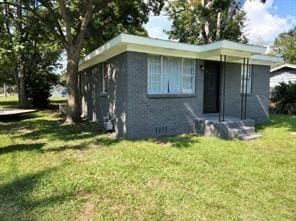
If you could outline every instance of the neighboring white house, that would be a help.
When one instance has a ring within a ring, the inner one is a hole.
[[[271,75],[270,78],[270,86],[271,90],[273,88],[281,82],[283,82],[287,83],[290,81],[296,83],[296,65],[290,64],[283,64],[283,65],[276,67],[270,70]]]
[[[53,86],[50,91],[52,97],[63,97],[67,96],[67,88],[59,84],[54,86]]]

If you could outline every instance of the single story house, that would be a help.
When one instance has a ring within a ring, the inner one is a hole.
[[[281,82],[288,83],[289,81],[293,83],[296,83],[296,65],[292,64],[285,64],[278,66],[270,70],[270,88],[271,90]]]
[[[248,119],[258,122],[263,122],[269,119],[268,109],[269,103],[269,77],[270,65],[281,62],[281,58],[266,55],[266,47],[238,43],[224,40],[204,45],[195,45],[124,34],[119,35],[81,59],[79,67],[79,81],[82,104],[83,116],[92,121],[97,121],[100,126],[104,127],[106,121],[111,121],[118,136],[132,139],[137,138],[144,138],[195,132],[199,130],[198,119],[211,119],[215,122],[231,122],[235,119],[241,125],[245,125]],[[209,121],[202,121],[208,125]],[[208,131],[212,132],[210,125]]]

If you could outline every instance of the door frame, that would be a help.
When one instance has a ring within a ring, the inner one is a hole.
[[[221,72],[220,68],[221,66],[219,62],[213,61],[204,61],[204,71],[203,88],[203,114],[212,114],[219,113],[220,111],[220,97],[221,99],[220,92],[221,86],[220,84]],[[209,112],[205,111],[205,96],[206,86],[205,88],[206,75],[207,63],[213,63],[211,64],[217,63],[215,64],[217,68],[216,67],[217,74],[216,72],[217,80],[216,78],[217,83],[217,87],[216,102],[217,111],[215,112]]]

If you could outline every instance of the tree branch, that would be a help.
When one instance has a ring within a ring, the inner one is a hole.
[[[50,22],[35,10],[37,9],[32,8],[29,3],[25,0],[21,0],[21,1],[24,5],[24,9],[31,12],[36,19],[40,21],[48,27],[51,31],[61,42],[65,47],[67,44],[67,42],[63,30],[62,32],[62,28],[58,20],[58,17],[57,19],[53,19],[54,23],[54,26],[52,23],[48,23]],[[45,1],[45,2],[41,0],[40,3],[50,11],[48,12],[54,13],[54,11],[52,7],[49,2],[50,1]]]
[[[84,14],[84,16],[80,16],[80,24],[77,26],[80,27],[80,28],[75,39],[75,44],[79,45],[81,47],[88,25],[92,17],[94,11],[99,11],[106,7],[108,4],[112,2],[112,0],[105,0],[104,3],[96,5],[93,4],[92,0],[86,1],[87,0],[84,0],[84,1],[87,6],[86,5],[86,10]],[[86,3],[87,2],[87,5]]]
[[[73,37],[71,31],[71,22],[69,17],[67,13],[67,10],[65,5],[65,1],[63,0],[59,0],[60,8],[60,12],[65,24],[66,32],[66,39],[69,46],[73,44]]]

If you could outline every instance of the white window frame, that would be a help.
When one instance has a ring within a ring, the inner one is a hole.
[[[244,69],[243,67],[243,63],[241,66],[241,80],[240,93],[243,94],[251,95],[252,93],[252,77],[253,67],[251,64],[247,65],[246,63]],[[246,89],[246,83],[248,84],[247,91],[242,91]],[[242,87],[243,85],[244,83],[244,88]],[[248,68],[248,73],[247,70],[247,66]],[[242,72],[245,71],[245,73]],[[242,77],[245,76],[244,78]]]
[[[174,57],[172,56],[165,56],[154,54],[149,54],[147,62],[148,62],[147,75],[147,94],[150,95],[195,95],[196,91],[195,89],[196,85],[196,61],[195,59],[179,57],[175,57],[173,58],[181,59],[181,71],[180,82],[179,82],[181,89],[179,93],[169,93],[167,90],[165,93],[165,89],[166,85],[163,79],[164,77],[163,58],[166,57]],[[150,74],[149,56],[156,56],[160,57],[160,92],[156,92],[150,91]],[[184,71],[184,60],[188,60],[192,62],[193,62],[193,73],[191,74],[185,74]],[[184,77],[192,77],[192,90],[188,91],[184,89]]]
[[[196,67],[196,61],[194,59],[182,58],[182,68],[181,68],[182,70],[181,77],[182,75],[181,79],[182,93],[185,94],[195,94],[195,83]],[[188,77],[193,78],[192,81],[193,81],[192,90],[191,92],[186,92],[184,88],[184,77]],[[190,65],[193,65],[193,73],[188,74],[187,72],[185,75],[184,70],[184,60],[190,60],[192,62],[193,60],[193,64]]]
[[[163,63],[162,56],[156,55],[150,55],[148,58],[147,65],[148,63],[147,71],[148,75],[147,73],[147,90],[148,94],[160,94],[163,87],[162,83],[163,83],[162,79],[163,77],[162,73],[163,69]],[[153,57],[151,56],[156,57],[160,57],[160,73],[153,73],[155,76],[155,74],[160,75],[160,92],[153,92],[149,91],[150,89],[149,87],[151,83],[150,82],[151,77],[150,76],[151,72],[150,74],[150,64],[149,66],[150,57]]]

